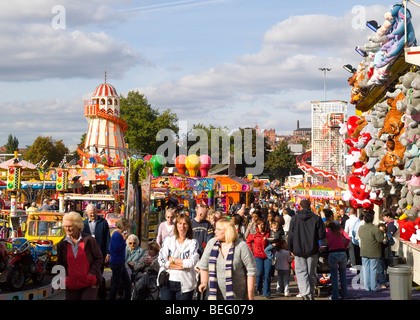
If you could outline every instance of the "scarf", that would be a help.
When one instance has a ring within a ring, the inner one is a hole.
[[[220,241],[216,241],[211,251],[209,259],[209,295],[208,300],[217,300],[217,282],[216,267],[217,259],[221,245]],[[234,246],[232,245],[227,256],[226,261],[225,279],[226,287],[226,300],[233,300],[234,298],[232,276],[232,265],[234,249]]]

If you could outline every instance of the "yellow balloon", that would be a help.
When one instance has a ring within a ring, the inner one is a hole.
[[[191,155],[190,155],[186,158],[185,165],[188,170],[191,177],[196,177],[199,169],[201,165],[201,162],[198,156],[193,154]]]

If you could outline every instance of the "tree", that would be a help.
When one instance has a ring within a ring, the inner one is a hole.
[[[230,136],[230,151],[234,153],[234,160],[236,167],[235,171],[238,177],[243,177],[249,174],[256,175],[260,175],[264,172],[266,159],[269,154],[269,146],[267,140],[264,136],[257,134],[255,128],[240,128],[234,131]]]
[[[12,154],[16,151],[18,151],[19,144],[19,140],[18,140],[15,135],[13,138],[12,134],[9,134],[8,139],[8,140],[5,147],[6,147],[6,153],[11,154]],[[6,157],[6,160],[12,158],[12,157],[8,156],[10,157]]]
[[[58,166],[63,159],[69,152],[68,148],[64,145],[62,140],[57,141],[49,137],[43,137],[39,136],[23,155],[23,157],[25,160],[35,164],[43,159],[48,160],[48,166]]]
[[[288,147],[287,141],[282,141],[276,149],[268,155],[265,165],[270,171],[270,178],[284,180],[290,173],[294,173],[299,170],[296,163],[296,159],[294,155]]]
[[[71,153],[67,159],[68,162],[72,161],[70,160],[74,160],[76,161],[81,160],[76,148],[76,150],[75,151]],[[83,150],[87,134],[85,133],[83,133],[80,139],[78,146],[81,150]]]
[[[178,121],[177,115],[168,109],[161,113],[158,109],[153,109],[144,95],[141,94],[137,91],[130,91],[125,99],[121,94],[120,106],[121,118],[128,123],[128,129],[124,135],[127,144],[130,149],[137,149],[146,154],[155,154],[157,149],[162,143],[161,141],[157,141],[156,136],[161,129],[169,129],[178,134],[177,120]]]

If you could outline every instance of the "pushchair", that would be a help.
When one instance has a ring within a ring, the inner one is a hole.
[[[319,297],[326,296],[330,295],[331,289],[331,281],[329,277],[330,276],[323,276],[331,272],[330,271],[328,264],[328,248],[326,247],[320,247],[320,250],[318,255],[317,272],[317,273],[322,275],[317,280],[317,284],[315,290],[316,295]]]
[[[143,273],[137,275],[132,291],[131,300],[159,300],[159,289],[157,285],[157,274],[154,270],[150,270],[150,271]]]

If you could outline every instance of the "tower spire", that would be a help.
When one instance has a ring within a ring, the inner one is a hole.
[[[105,85],[107,82],[107,72],[105,69]]]

